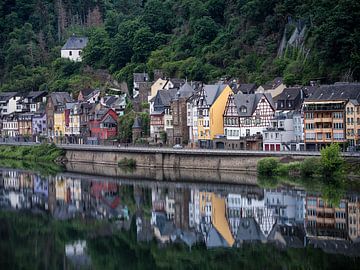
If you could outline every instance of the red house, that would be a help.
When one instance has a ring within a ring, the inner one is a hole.
[[[116,136],[117,134],[118,124],[117,119],[118,117],[115,111],[111,109],[105,108],[101,108],[101,109],[94,112],[90,117],[89,124],[90,136],[92,137],[96,137],[101,140],[105,140]]]

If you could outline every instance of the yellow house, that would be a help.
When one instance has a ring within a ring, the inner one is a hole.
[[[159,90],[164,89],[165,86],[167,82],[167,80],[160,78],[154,82],[151,87],[151,95],[148,100],[149,100],[156,96],[156,95],[158,91]]]
[[[55,112],[54,115],[54,133],[56,137],[60,137],[65,135],[65,112],[63,111],[61,112]]]
[[[197,127],[198,129],[198,138],[200,147],[207,148],[213,147],[211,141],[218,135],[223,135],[224,126],[223,121],[223,116],[228,97],[233,92],[229,86],[225,84],[217,84],[215,85],[204,85],[200,91],[195,103],[197,107],[198,115]]]

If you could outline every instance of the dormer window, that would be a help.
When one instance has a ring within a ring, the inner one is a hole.
[[[244,106],[243,105],[240,109],[240,112],[243,113],[247,113],[247,108]]]

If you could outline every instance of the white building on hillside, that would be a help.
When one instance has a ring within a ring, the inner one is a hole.
[[[83,50],[86,46],[88,42],[88,38],[86,37],[78,37],[74,35],[69,38],[65,44],[61,49],[61,58],[66,58],[71,60],[72,61],[82,61],[82,52]]]

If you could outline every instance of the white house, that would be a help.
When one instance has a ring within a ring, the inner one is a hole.
[[[22,98],[21,95],[16,92],[2,92],[4,93],[0,93],[0,112],[1,116],[6,115],[8,115],[15,112],[17,109],[17,105],[18,101]]]
[[[82,61],[82,52],[83,50],[86,46],[88,42],[88,38],[86,37],[78,37],[74,35],[70,37],[62,48],[61,51],[61,58],[66,58],[71,60],[72,61]]]
[[[264,94],[260,93],[256,94],[242,94],[240,91],[237,95],[229,95],[224,114],[224,134],[228,140],[238,140],[242,137],[247,137],[262,134],[265,128],[270,126],[270,121],[273,117],[275,109],[271,94]]]

